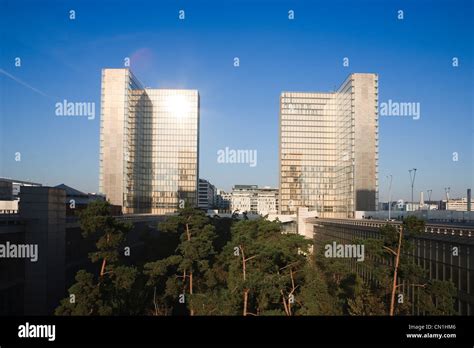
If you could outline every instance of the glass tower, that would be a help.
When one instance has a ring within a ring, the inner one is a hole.
[[[100,192],[105,194],[112,204],[121,205],[124,213],[142,213],[165,214],[174,212],[185,203],[196,205],[197,201],[199,136],[199,95],[197,90],[163,89],[144,88],[134,76],[129,69],[102,69],[102,80],[100,162]]]
[[[377,205],[378,119],[377,105],[378,101],[378,77],[374,74],[362,74],[356,73],[349,76],[337,91],[328,93],[282,92],[280,99],[280,214],[295,214],[298,207],[307,207],[318,212],[322,217],[353,217],[356,210],[376,210]]]

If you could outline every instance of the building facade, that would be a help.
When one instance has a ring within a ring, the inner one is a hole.
[[[198,207],[205,210],[212,209],[216,206],[216,198],[217,192],[215,186],[208,181],[204,179],[199,179],[198,188]]]
[[[279,193],[278,189],[266,187],[262,188],[259,188],[257,194],[257,210],[258,214],[265,216],[265,215],[270,214],[277,214],[279,205]]]
[[[357,74],[350,74],[337,91],[329,93],[283,92],[280,99],[280,214],[295,214],[298,207],[307,207],[311,210],[317,210],[323,217],[354,217],[357,210],[377,210],[378,190],[377,173],[378,167],[378,78],[376,74]]]
[[[63,184],[58,187],[23,185],[19,193],[19,211],[14,214],[0,214],[0,247],[13,246],[25,250],[32,246],[37,246],[34,260],[26,254],[21,257],[0,253],[0,316],[43,315],[53,315],[61,300],[69,296],[68,289],[76,282],[75,277],[80,269],[95,273],[98,266],[87,257],[96,247],[94,238],[85,238],[77,216],[68,216],[67,210],[70,205],[68,198],[78,199],[77,191]],[[131,231],[126,234],[131,252],[130,263],[137,263],[144,251],[144,245],[140,236],[145,232],[154,234],[158,233],[155,227],[167,217],[160,215],[136,215],[134,216],[116,216],[117,221],[129,222],[133,226]],[[81,208],[76,205],[76,210]]]
[[[260,188],[256,185],[235,185],[232,191],[231,200],[231,210],[234,211],[245,212],[263,215],[278,213],[278,189],[264,187],[266,188]]]
[[[463,211],[470,211],[470,207],[472,206],[474,202],[471,197],[470,203],[471,202],[470,206],[468,203],[468,198],[464,197],[463,198],[451,199],[448,200],[450,201],[444,200],[443,199],[443,204],[446,210]]]
[[[216,199],[216,206],[219,211],[230,211],[231,207],[231,204],[232,194],[219,189],[217,190]]]
[[[142,213],[165,214],[175,212],[185,201],[194,207],[197,203],[199,137],[199,95],[197,90],[165,89],[144,88],[129,69],[102,69],[101,126],[100,151],[100,180],[99,189],[113,205],[121,205],[124,213]]]

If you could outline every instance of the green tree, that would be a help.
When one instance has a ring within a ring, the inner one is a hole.
[[[145,273],[149,278],[148,285],[150,286],[163,288],[164,282],[164,297],[161,298],[161,303],[172,303],[172,301],[181,300],[185,299],[184,295],[188,294],[186,303],[189,309],[190,315],[195,315],[195,310],[194,301],[197,301],[194,296],[196,292],[205,290],[206,281],[205,276],[210,269],[210,265],[215,253],[213,242],[216,238],[215,229],[210,220],[203,211],[193,208],[187,207],[179,211],[178,215],[169,218],[158,227],[162,233],[176,233],[180,235],[180,242],[176,250],[176,254],[163,259],[145,264]]]
[[[76,282],[69,288],[69,297],[63,299],[55,312],[58,315],[102,315],[139,314],[141,309],[139,305],[140,301],[139,273],[137,268],[124,265],[122,258],[124,252],[125,234],[131,229],[131,225],[117,220],[111,214],[111,208],[109,202],[95,201],[79,214],[79,224],[84,238],[90,238],[95,241],[96,251],[90,253],[89,257],[93,263],[101,262],[101,266],[97,276],[82,270],[78,271],[75,278]]]
[[[346,301],[345,308],[345,312],[350,315],[357,316],[384,315],[386,312],[385,307],[380,298],[371,286],[364,283],[363,279],[353,272],[342,280],[341,285]]]
[[[456,289],[452,282],[445,281],[433,280],[426,284],[420,296],[420,307],[426,315],[455,315],[456,313],[454,308]]]
[[[297,313],[299,315],[342,315],[342,309],[337,300],[329,291],[328,283],[322,271],[317,267],[314,255],[308,260],[303,270],[304,274],[304,282],[301,287],[299,298],[299,302],[301,307]]]
[[[223,250],[213,273],[223,286],[227,288],[224,298],[232,300],[225,303],[224,307],[235,309],[240,308],[240,312],[243,316],[252,315],[293,315],[302,280],[302,269],[305,264],[308,247],[311,242],[296,234],[282,234],[280,222],[271,222],[261,218],[253,220],[243,220],[235,223],[232,229],[232,238]]]
[[[107,263],[110,263],[111,267],[119,260],[119,248],[122,246],[125,239],[123,235],[133,229],[131,224],[118,221],[111,213],[111,205],[107,202],[98,200],[89,204],[86,209],[79,213],[79,224],[84,238],[92,237],[96,239],[96,244],[97,250],[88,255],[92,262],[96,262],[102,259],[99,277],[103,277],[107,271]]]
[[[389,315],[402,314],[410,314],[411,306],[407,297],[403,295],[400,289],[409,287],[416,288],[421,300],[418,305],[422,308],[426,307],[426,311],[433,313],[438,313],[433,306],[440,304],[442,313],[451,313],[453,300],[455,293],[453,286],[449,282],[433,280],[428,280],[424,269],[415,262],[414,252],[415,248],[414,240],[424,231],[424,221],[410,215],[401,226],[386,225],[380,229],[380,238],[368,239],[364,241],[368,250],[367,262],[373,276],[371,284],[374,291],[383,294]],[[402,302],[396,299],[403,298]],[[451,306],[451,310],[447,307]]]

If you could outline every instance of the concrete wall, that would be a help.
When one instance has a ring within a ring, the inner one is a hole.
[[[355,210],[376,210],[377,204],[377,176],[378,130],[377,93],[378,88],[377,75],[373,74],[357,74],[352,74],[353,94],[354,126],[354,178]]]
[[[124,142],[125,138],[124,131],[124,123],[126,122],[128,101],[126,91],[130,78],[128,69],[102,69],[101,120],[100,145],[100,180],[99,189],[101,193],[105,193],[109,201],[115,205],[123,206],[124,183]]]
[[[314,238],[313,233],[314,235],[314,224],[312,223],[307,222],[307,219],[316,217],[318,213],[315,211],[309,211],[308,208],[304,207],[299,207],[297,211],[297,228],[298,234],[303,236],[309,239],[313,239]]]
[[[39,315],[51,312],[57,304],[57,298],[64,293],[65,238],[65,213],[66,208],[64,203],[66,195],[64,190],[50,187],[30,187],[24,186],[20,193],[19,215],[26,222],[25,231],[25,244],[38,244],[38,258],[37,262],[25,261],[25,304],[24,309],[26,314]]]

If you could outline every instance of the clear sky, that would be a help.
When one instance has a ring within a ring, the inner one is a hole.
[[[279,96],[281,91],[330,91],[339,86],[350,72],[373,72],[379,74],[379,103],[389,100],[420,103],[421,115],[419,121],[408,117],[379,117],[379,173],[380,199],[386,200],[388,188],[386,175],[393,174],[393,199],[410,198],[409,168],[418,168],[414,191],[433,189],[433,199],[440,199],[446,186],[451,186],[451,197],[464,196],[467,186],[474,189],[473,92],[473,2],[453,0],[315,1],[228,1],[99,1],[75,0],[38,1],[0,0],[1,53],[0,62],[0,176],[31,180],[49,185],[66,184],[87,192],[98,192],[101,68],[123,67],[124,57],[131,57],[131,68],[143,85],[154,88],[183,88],[198,89],[201,97],[200,176],[227,190],[234,184],[252,184],[278,186],[278,126]],[[55,116],[55,103],[65,100],[76,102],[96,102],[96,118]],[[233,149],[254,149],[258,151],[258,161],[255,167],[244,164],[221,164],[217,162],[217,151],[226,147]],[[453,56],[459,58],[459,67],[452,67]],[[69,10],[75,10],[76,20],[69,20]],[[288,10],[294,10],[295,20],[288,20]],[[350,67],[343,67],[343,57],[349,57]],[[185,10],[185,20],[177,18],[180,9]],[[397,10],[403,10],[404,20],[397,19]],[[234,57],[240,57],[240,67],[234,67]],[[21,67],[15,67],[15,57],[21,58]],[[14,160],[16,152],[21,153],[21,161]],[[458,152],[458,161],[453,161],[453,152]]]

